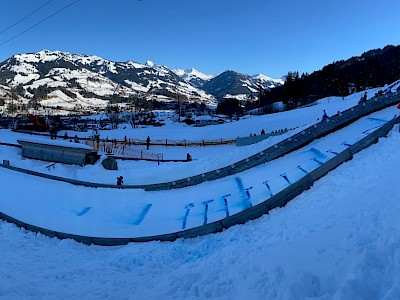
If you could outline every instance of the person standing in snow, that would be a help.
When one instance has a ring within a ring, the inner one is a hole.
[[[325,110],[323,110],[323,112],[322,121],[328,119],[328,116]]]
[[[53,127],[51,127],[50,131],[50,135],[51,139],[57,139],[57,129],[54,125]]]
[[[123,176],[119,176],[118,178],[117,176],[117,185],[122,185],[123,183]]]
[[[192,157],[191,156],[188,152],[187,154],[187,161],[192,161]]]
[[[150,142],[150,138],[148,135],[146,139],[147,150],[149,150]]]

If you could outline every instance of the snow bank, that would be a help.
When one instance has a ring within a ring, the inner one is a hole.
[[[400,133],[393,131],[388,138],[356,155],[352,161],[343,165],[317,182],[313,188],[301,195],[283,209],[277,209],[257,220],[232,228],[221,233],[189,240],[179,240],[173,243],[152,242],[110,248],[80,245],[71,241],[61,241],[19,230],[13,225],[0,222],[0,242],[2,246],[0,265],[5,272],[0,273],[0,297],[6,299],[58,299],[62,298],[107,299],[274,299],[396,299],[400,297],[400,276],[398,272],[400,252],[400,220],[397,213],[400,209],[398,179],[400,160],[397,149],[400,142]]]
[[[46,146],[44,145],[49,145],[62,147],[71,148],[76,148],[83,149],[94,150],[93,147],[84,144],[76,143],[60,140],[54,140],[42,138],[30,137],[24,137],[26,138],[21,138],[17,141],[19,142],[23,142],[40,144]]]

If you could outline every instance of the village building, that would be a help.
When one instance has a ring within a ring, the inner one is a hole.
[[[22,157],[61,163],[81,165],[94,164],[99,158],[97,151],[91,147],[83,144],[65,141],[51,140],[32,138],[26,138],[18,140],[18,142],[22,147]]]

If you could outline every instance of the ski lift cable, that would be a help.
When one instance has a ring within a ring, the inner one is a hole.
[[[0,44],[0,47],[9,42],[20,36],[36,27],[44,22],[50,18],[54,16],[64,10],[76,3],[80,1],[81,0],[77,0],[67,5],[50,15],[30,27],[22,32],[14,36]]]
[[[54,1],[55,0],[50,0],[44,4],[24,17],[15,23],[4,29],[0,32],[1,35],[3,33],[15,26],[22,22],[41,9],[50,3]]]

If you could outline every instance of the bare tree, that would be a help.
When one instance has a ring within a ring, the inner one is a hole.
[[[109,106],[107,109],[106,115],[111,124],[111,126],[114,130],[115,129],[118,127],[118,124],[120,117],[119,107],[117,106]]]
[[[136,112],[129,112],[124,114],[123,119],[133,127],[131,128],[137,128],[138,117]]]

